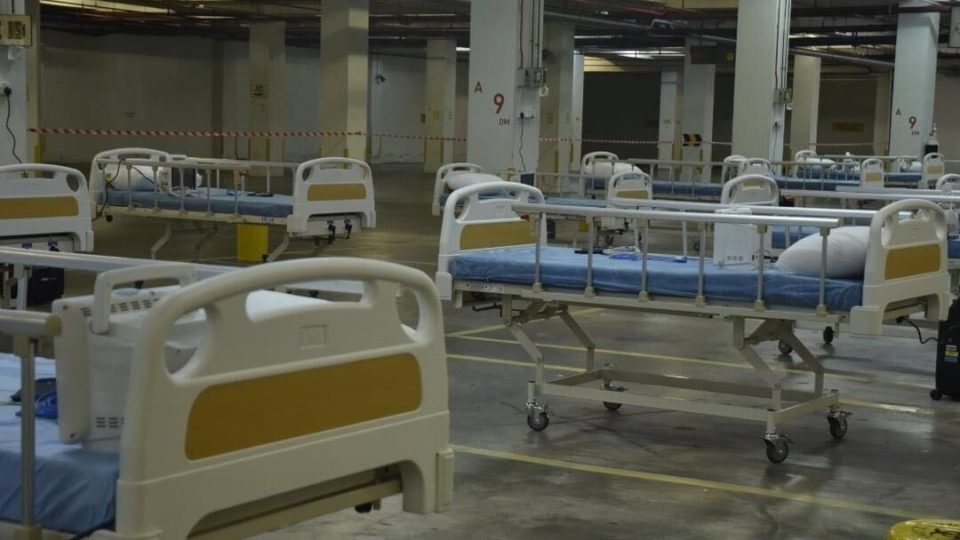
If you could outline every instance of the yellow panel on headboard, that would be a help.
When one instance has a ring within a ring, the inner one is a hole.
[[[361,200],[366,198],[366,188],[364,184],[358,183],[330,183],[328,184],[314,184],[309,186],[307,194],[307,199],[312,202],[321,201],[348,200]]]
[[[646,190],[625,190],[623,191],[616,192],[616,197],[620,198],[629,199],[649,199],[649,192]]]
[[[864,181],[868,183],[882,183],[884,179],[884,176],[882,172],[877,171],[875,172],[869,172],[865,173],[864,177]]]
[[[760,179],[749,179],[742,182],[740,186],[747,187],[762,187],[766,185],[766,182]]]
[[[534,237],[530,231],[530,224],[526,221],[521,220],[517,221],[467,224],[463,229],[460,241],[460,249],[480,249],[528,244],[534,243]]]
[[[79,207],[77,201],[74,197],[59,196],[55,197],[21,197],[0,199],[0,220],[7,219],[48,218],[55,217],[71,217],[79,215]]]
[[[929,167],[928,168],[928,174],[943,174],[944,170],[944,166],[942,165],[933,165]]]
[[[941,248],[939,244],[927,244],[923,245],[892,249],[887,252],[885,271],[885,279],[895,279],[939,271],[941,263]]]
[[[417,410],[423,400],[419,364],[412,354],[399,354],[289,373],[214,385],[202,390],[192,405],[186,431],[185,455],[192,460],[210,457]]]

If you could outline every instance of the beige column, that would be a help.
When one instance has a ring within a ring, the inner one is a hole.
[[[367,147],[368,56],[369,0],[324,0],[321,25],[320,80],[320,130],[349,134],[321,138],[320,151],[321,156],[342,156],[360,159],[366,159]]]

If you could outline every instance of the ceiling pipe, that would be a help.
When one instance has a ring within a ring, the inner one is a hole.
[[[611,20],[603,18],[577,15],[547,11],[544,16],[553,19],[562,21],[605,26],[612,28],[618,28],[649,33],[650,28],[640,24]],[[893,69],[893,62],[864,58],[800,48],[791,48],[790,53],[795,55],[810,56],[844,63],[869,66],[878,68]],[[725,37],[690,33],[687,36],[717,43],[736,44],[735,39]]]

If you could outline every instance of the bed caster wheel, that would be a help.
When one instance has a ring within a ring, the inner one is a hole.
[[[614,402],[603,401],[602,403],[607,410],[612,412],[618,410],[622,407],[622,403]],[[613,391],[620,392],[624,392],[625,388],[621,386],[616,387],[608,383],[603,384],[603,389]]]
[[[943,397],[944,396],[943,392],[938,389],[931,389],[929,393],[931,399],[936,401],[940,401]]]
[[[692,248],[694,252],[700,252],[701,249],[701,245],[699,240],[695,240],[692,244]]]
[[[786,460],[789,454],[789,442],[787,437],[782,434],[773,434],[765,436],[764,440],[766,447],[766,454],[769,461],[775,464],[779,464]]]
[[[836,440],[842,440],[846,435],[848,428],[847,417],[849,413],[841,412],[831,413],[827,418],[829,423],[829,430],[832,437]]]
[[[549,416],[544,412],[539,413],[530,413],[527,417],[527,423],[530,429],[536,432],[540,432],[546,429],[549,425]]]
[[[374,508],[374,503],[370,502],[366,503],[360,504],[354,507],[355,511],[362,514],[370,513]]]
[[[826,344],[831,344],[834,340],[835,336],[835,332],[833,327],[828,326],[824,328],[822,335],[823,342]]]
[[[792,345],[781,339],[778,343],[778,349],[782,355],[790,355],[793,351]]]
[[[544,431],[549,425],[549,417],[547,407],[546,405],[541,405],[534,402],[529,402],[526,404],[527,412],[527,423],[530,429],[536,432]]]
[[[106,215],[105,218],[107,223],[112,223],[114,219],[112,215]]]

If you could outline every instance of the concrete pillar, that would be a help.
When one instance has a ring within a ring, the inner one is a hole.
[[[550,92],[541,99],[540,116],[540,133],[542,140],[540,144],[540,171],[566,174],[570,172],[571,157],[573,145],[572,132],[574,110],[575,25],[568,23],[550,22],[546,24],[544,35],[544,64],[547,71],[547,85]],[[544,190],[554,192],[559,191],[562,184],[558,178],[544,179]]]
[[[573,100],[571,131],[571,138],[573,142],[571,147],[570,166],[571,170],[578,169],[582,155],[582,133],[583,119],[584,91],[585,59],[583,54],[577,53],[574,57],[573,88]]]
[[[6,129],[0,128],[0,165],[5,165],[35,160],[36,141],[31,145],[27,132],[27,125],[35,126],[39,116],[38,83],[39,66],[36,61],[39,56],[36,43],[31,47],[7,46],[0,47],[0,82],[8,86],[11,92],[8,98],[0,94],[0,122],[4,121],[9,110],[10,116],[9,128],[13,135],[9,134]],[[0,14],[28,14],[24,0],[0,3]],[[32,28],[37,29],[38,10],[33,6],[31,10],[35,17]],[[25,3],[38,4],[34,1]],[[34,39],[39,37],[34,33]]]
[[[875,155],[889,155],[889,149],[892,94],[892,75],[889,71],[882,73],[878,73],[876,77],[876,95],[874,121],[873,144]]]
[[[714,98],[716,71],[716,64],[696,64],[692,62],[691,47],[700,42],[687,39],[683,76],[681,134],[699,134],[703,141],[713,141]],[[682,156],[683,161],[711,161],[713,157],[713,145],[705,144],[698,147],[689,146],[683,147]],[[711,171],[708,166],[696,171],[697,179],[709,182]],[[684,177],[690,176],[690,171],[684,171]]]
[[[542,40],[543,0],[485,0],[471,3],[471,40],[468,115],[468,161],[476,163],[493,172],[514,171],[522,173],[537,171],[539,155],[540,107],[539,98],[542,76],[541,44]]]
[[[321,25],[320,78],[320,130],[354,134],[326,137],[321,140],[320,156],[344,156],[364,160],[367,150],[367,124],[369,0],[324,0]]]
[[[660,98],[659,125],[658,139],[660,143],[658,147],[658,160],[672,160],[674,156],[674,149],[678,136],[677,129],[680,123],[679,114],[680,70],[668,66],[661,71]]]
[[[791,160],[796,152],[809,149],[816,150],[815,145],[817,141],[820,86],[821,59],[807,56],[796,56],[794,60],[793,105],[791,116],[790,149],[788,156]]]
[[[41,13],[39,1],[26,1],[25,6],[25,13],[31,17],[32,31],[32,46],[26,49],[26,84],[27,88],[26,97],[26,128],[36,128],[42,126],[40,105],[41,95],[40,69],[41,65],[40,57],[41,41]],[[44,161],[45,135],[27,132],[27,140],[28,156],[21,156],[26,160],[40,163]]]
[[[285,22],[258,22],[251,23],[249,31],[250,127],[251,131],[282,131],[284,126],[285,87]],[[283,160],[283,138],[251,137],[250,156],[252,160]]]
[[[424,146],[424,172],[433,173],[441,166],[453,161],[453,138],[455,134],[456,99],[457,45],[455,40],[429,40],[427,44],[427,54],[425,76],[425,119],[424,134],[429,138],[434,137],[440,140],[426,140]]]
[[[753,157],[779,160],[783,159],[784,135],[784,126],[787,92],[787,67],[791,0],[740,0],[738,14],[733,120],[733,153]]]
[[[922,152],[924,143],[932,129],[939,29],[939,12],[911,13],[899,14],[893,83],[892,109],[890,127],[890,154],[895,155],[919,156]],[[918,0],[902,0],[899,6],[908,8],[919,7],[930,7],[929,2]]]

